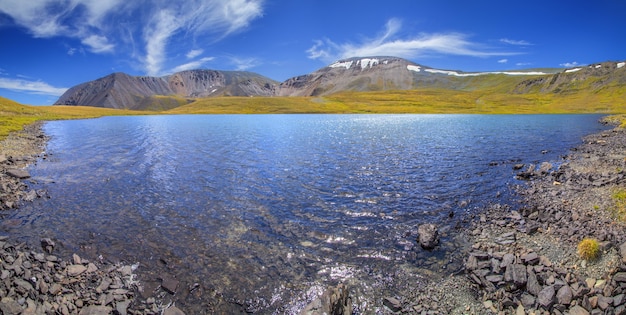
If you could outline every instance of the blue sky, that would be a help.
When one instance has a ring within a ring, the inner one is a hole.
[[[572,67],[610,60],[626,60],[626,0],[575,1],[529,0],[524,1],[444,0],[395,0],[379,1],[357,0],[29,0],[0,0],[0,95],[22,103],[36,105],[51,104],[69,87],[117,72],[123,72],[133,75],[164,75],[186,69],[244,70],[258,73],[279,81],[314,71],[341,58],[360,56],[398,56],[433,68],[468,71],[487,71],[544,68]]]

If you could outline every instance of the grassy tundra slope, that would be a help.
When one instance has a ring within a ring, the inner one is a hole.
[[[69,119],[92,118],[105,116],[128,115],[142,115],[155,113],[156,112],[136,111],[120,110],[82,106],[29,106],[20,104],[5,98],[0,97],[0,140],[5,138],[11,132],[22,130],[23,126],[40,120],[54,120]]]

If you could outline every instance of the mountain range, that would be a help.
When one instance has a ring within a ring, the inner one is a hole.
[[[485,90],[516,94],[533,93],[573,93],[580,89],[591,89],[599,91],[610,86],[626,84],[626,62],[606,62],[563,70],[559,69],[531,69],[516,71],[488,72],[468,72],[436,69],[418,64],[405,59],[394,57],[359,57],[340,60],[311,73],[291,78],[281,83],[253,72],[206,70],[188,70],[161,77],[133,76],[123,73],[114,73],[96,80],[80,84],[69,89],[58,99],[55,105],[80,105],[124,109],[169,109],[189,103],[200,98],[223,96],[323,96],[346,91],[360,91],[410,90],[420,88],[431,88],[453,90]]]

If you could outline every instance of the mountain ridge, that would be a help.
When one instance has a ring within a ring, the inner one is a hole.
[[[626,68],[623,62],[606,62],[562,70],[558,69],[532,69],[512,71],[474,72],[435,69],[402,58],[385,56],[345,58],[310,73],[290,78],[280,83],[256,73],[241,71],[224,71],[204,69],[184,71],[161,77],[133,76],[119,72],[72,87],[58,99],[55,105],[79,105],[131,109],[169,109],[191,102],[195,99],[218,96],[324,96],[340,92],[353,91],[358,92],[396,90],[411,90],[421,88],[432,88],[452,90],[477,90],[496,91],[514,94],[535,93],[565,93],[590,86],[596,89],[609,85],[626,84]],[[594,82],[581,84],[590,80]]]
[[[271,96],[275,94],[275,90],[278,82],[252,72],[238,71],[223,71],[203,69],[197,70],[188,70],[161,77],[139,76],[132,76],[121,72],[113,73],[104,77],[77,85],[67,90],[53,105],[82,105],[122,109],[145,109],[150,108],[150,100],[156,96],[167,97],[171,104],[179,104],[181,99],[217,96]]]

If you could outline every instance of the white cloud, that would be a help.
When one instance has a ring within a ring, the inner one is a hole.
[[[307,50],[308,57],[312,59],[321,59],[327,62],[345,58],[361,56],[379,56],[384,55],[411,58],[433,54],[458,55],[462,56],[483,57],[516,55],[521,53],[492,51],[480,44],[469,41],[467,35],[459,33],[435,33],[431,34],[425,33],[409,38],[396,38],[396,35],[401,28],[401,20],[391,19],[386,24],[385,29],[379,36],[357,44],[350,43],[338,44],[328,39],[316,40],[313,46]]]
[[[499,63],[504,64],[508,62],[508,59],[501,59],[497,61]]]
[[[198,60],[183,64],[176,67],[172,69],[169,73],[174,73],[189,70],[197,69],[199,68],[208,62],[214,60],[214,58],[212,57],[205,57]]]
[[[240,71],[245,71],[252,68],[257,67],[260,63],[258,59],[254,58],[242,58],[232,57],[230,58],[231,62],[235,65],[235,70]]]
[[[145,66],[148,75],[155,76],[160,74],[161,68],[166,55],[165,50],[169,39],[178,29],[180,25],[177,18],[168,10],[161,10],[157,15],[153,16],[153,20],[147,26],[144,31],[144,37],[146,41],[146,49]]]
[[[574,61],[575,62],[568,62],[559,64],[560,66],[570,68],[568,67],[573,67],[580,66],[580,64],[579,63]]]
[[[505,38],[501,38],[503,39],[500,39],[500,42],[512,45],[521,46],[525,46],[534,45],[529,42],[524,40],[514,40]]]
[[[6,89],[15,91],[24,92],[35,94],[57,96],[61,96],[68,88],[60,88],[54,87],[44,82],[40,81],[33,81],[18,79],[0,78],[0,89]]]
[[[96,35],[90,35],[81,41],[84,45],[88,46],[92,52],[97,53],[101,53],[112,52],[115,46],[108,42],[107,38],[102,36]]]
[[[517,65],[515,66],[525,66],[532,65],[532,63],[528,62],[520,62],[515,64]]]
[[[159,75],[165,61],[166,51],[168,43],[175,34],[185,31],[194,34],[212,34],[219,39],[241,30],[248,26],[250,22],[262,15],[262,0],[216,0],[210,1],[195,0],[178,3],[164,2],[161,8],[152,15],[151,23],[147,24],[143,31],[143,36],[146,46],[145,68],[149,75]]]
[[[168,58],[168,48],[173,40],[182,40],[190,38],[211,37],[210,41],[216,41],[247,28],[252,21],[262,16],[264,0],[78,0],[27,0],[22,1],[0,0],[0,12],[10,16],[15,23],[25,28],[33,37],[65,37],[79,40],[91,53],[128,53],[134,60],[139,60],[146,73],[151,75],[160,74]],[[191,50],[189,59],[193,59],[201,55],[201,50]]]
[[[187,59],[192,59],[201,55],[205,51],[202,49],[193,49],[195,50],[190,50],[186,55]]]

